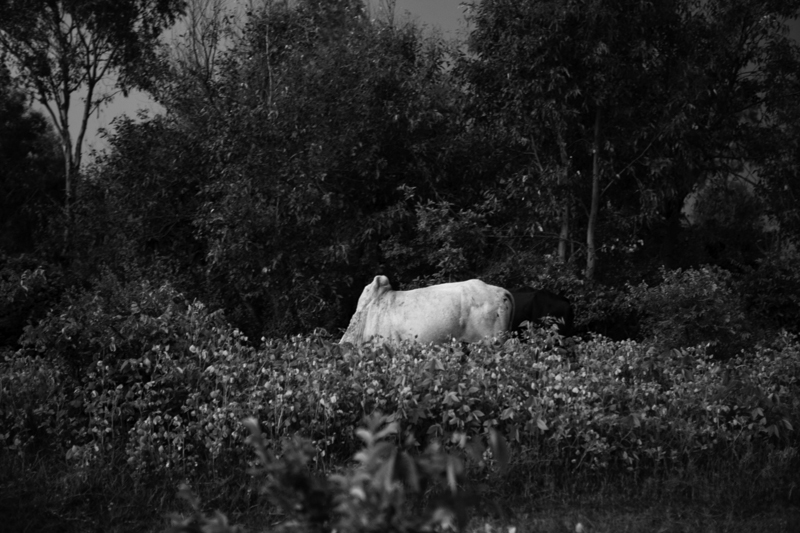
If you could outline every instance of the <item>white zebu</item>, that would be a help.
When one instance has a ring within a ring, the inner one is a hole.
[[[444,343],[454,339],[467,342],[473,342],[508,331],[513,313],[513,301],[510,293],[503,288],[487,284],[477,279],[461,282],[448,283],[406,291],[393,291],[387,276],[374,277],[374,281],[365,287],[359,299],[356,311],[340,343],[349,342],[356,344],[377,341],[394,343],[406,340],[414,340],[421,343]]]

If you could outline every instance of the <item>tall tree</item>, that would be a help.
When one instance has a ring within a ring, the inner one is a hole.
[[[13,84],[7,70],[0,65],[0,250],[4,253],[32,252],[35,245],[34,239],[37,229],[41,229],[46,215],[62,198],[58,186],[62,177],[61,172],[63,168],[58,139],[46,118],[41,114],[30,109],[30,101],[26,94]]]
[[[503,124],[517,132],[530,156],[533,168],[545,190],[560,197],[561,208],[557,212],[559,255],[566,260],[570,232],[570,209],[574,194],[580,192],[582,176],[589,180],[589,198],[587,203],[585,252],[587,277],[593,277],[596,263],[596,226],[601,192],[601,177],[608,172],[601,153],[607,151],[616,118],[615,110],[629,98],[642,75],[633,65],[640,65],[639,71],[647,69],[648,32],[653,26],[656,11],[648,4],[601,0],[531,0],[527,1],[489,0],[473,5],[474,30],[470,37],[470,46],[475,55],[468,59],[465,71],[483,102]],[[558,177],[548,186],[547,176]]]
[[[486,109],[522,141],[544,186],[548,175],[568,176],[568,188],[548,189],[567,203],[572,194],[584,202],[586,277],[593,277],[597,263],[598,231],[613,221],[618,228],[630,227],[629,239],[643,223],[666,217],[677,228],[685,197],[710,176],[734,172],[760,154],[754,139],[781,125],[753,119],[789,94],[776,89],[775,81],[798,72],[797,55],[786,36],[785,21],[796,16],[800,1],[768,2],[757,0],[665,0],[657,3],[622,0],[485,0],[472,8],[475,27],[470,43],[473,54],[467,59],[466,76]]]
[[[146,65],[163,29],[171,25],[184,8],[184,0],[0,0],[0,47],[6,59],[47,111],[60,137],[65,163],[65,214],[67,219],[65,241],[67,245],[85,134],[89,116],[114,94],[100,92],[101,81],[114,79],[116,87],[126,91],[134,82],[137,70]],[[86,91],[77,135],[73,138],[69,114],[75,92]]]

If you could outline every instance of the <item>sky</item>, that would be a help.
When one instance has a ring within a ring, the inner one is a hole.
[[[397,0],[396,11],[401,16],[406,13],[410,14],[419,21],[433,27],[439,27],[442,31],[451,36],[455,37],[459,24],[464,22],[463,15],[463,6],[464,0]]]
[[[465,0],[396,0],[395,13],[395,20],[400,21],[408,17],[432,30],[438,28],[448,38],[458,37],[467,28],[464,18]],[[84,147],[84,161],[89,161],[91,149],[104,150],[107,146],[107,142],[97,134],[101,128],[111,129],[114,118],[124,114],[135,118],[139,110],[148,110],[151,115],[162,111],[159,105],[154,103],[147,95],[138,91],[132,91],[127,98],[118,95],[111,103],[92,115],[89,121]],[[73,129],[73,137],[77,137],[77,130],[82,109],[82,102],[76,102],[71,111],[70,121]],[[791,34],[800,41],[800,21],[793,21]],[[378,5],[385,4],[387,0],[369,0],[374,10]],[[232,2],[241,2],[247,0],[228,0]]]

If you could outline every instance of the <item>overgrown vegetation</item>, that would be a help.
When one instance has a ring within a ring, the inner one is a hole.
[[[797,18],[800,1],[481,1],[468,8],[473,24],[465,42],[450,42],[356,0],[264,2],[236,15],[217,2],[191,1],[190,29],[175,49],[141,48],[147,69],[118,57],[123,86],[147,89],[166,109],[161,115],[119,120],[108,137],[110,148],[79,170],[80,146],[61,146],[6,59],[0,73],[0,329],[0,513],[10,530],[227,530],[241,523],[253,530],[419,530],[517,527],[548,531],[624,531],[629,527],[598,511],[632,506],[650,510],[631,529],[752,529],[770,504],[763,531],[786,529],[797,514],[800,285],[797,211],[800,99],[800,48],[785,26]],[[473,345],[364,347],[337,344],[365,282],[382,273],[399,289],[475,278],[506,287],[541,286],[570,297],[576,312],[577,336],[565,340],[549,329]],[[107,17],[109,2],[69,2],[93,29],[136,43]],[[152,12],[153,30],[184,7],[171,1]],[[34,35],[0,26],[0,47]],[[700,521],[675,523],[674,508],[691,508]],[[188,517],[165,518],[188,502]],[[49,74],[34,67],[25,80]]]
[[[351,521],[341,527],[357,530],[382,525],[388,505],[402,522],[415,515],[401,491],[414,492],[417,506],[434,497],[408,468],[428,468],[445,475],[450,467],[465,475],[457,485],[473,495],[450,502],[503,501],[522,485],[530,495],[549,482],[566,489],[579,478],[584,491],[607,484],[646,483],[668,489],[670,482],[695,482],[736,471],[754,476],[745,489],[724,488],[731,502],[766,501],[796,503],[798,427],[800,423],[800,341],[788,333],[721,362],[707,356],[704,346],[663,350],[650,343],[616,342],[600,337],[583,342],[558,337],[553,331],[533,331],[530,339],[510,339],[471,345],[415,346],[375,348],[340,345],[321,334],[264,340],[255,347],[217,312],[185,299],[168,285],[121,284],[106,280],[82,297],[66,296],[63,304],[24,334],[20,351],[6,354],[0,374],[4,463],[10,470],[33,457],[64,457],[59,470],[88,482],[87,472],[111,472],[134,486],[176,486],[184,480],[213,480],[217,491],[250,492],[220,501],[256,498],[257,489],[244,475],[253,453],[245,437],[258,426],[262,445],[279,450],[282,442],[295,442],[267,464],[271,499],[280,495],[289,502],[263,511],[277,518],[302,502],[303,524],[313,529],[362,516],[383,516],[359,525]],[[378,411],[398,430],[392,440],[409,454],[371,449],[356,456],[364,440],[375,447],[379,436],[358,438],[354,430]],[[464,463],[463,472],[442,455],[416,456],[437,443]],[[355,482],[364,493],[361,511],[333,501],[353,494]],[[341,471],[355,455],[364,467],[323,483],[315,477]],[[485,468],[497,461],[510,464],[501,478]],[[696,275],[672,281],[684,290],[692,289]],[[715,309],[715,298],[697,301],[706,312]],[[458,506],[458,523],[466,524],[466,510]],[[407,524],[396,530],[418,530]]]

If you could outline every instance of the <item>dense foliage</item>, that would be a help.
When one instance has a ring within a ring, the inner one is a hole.
[[[434,439],[447,442],[456,434],[478,437],[496,428],[521,452],[516,460],[536,459],[567,469],[627,469],[644,474],[687,462],[702,462],[764,450],[780,451],[796,444],[799,344],[788,334],[720,364],[708,358],[701,347],[661,351],[632,341],[616,343],[600,338],[578,344],[549,335],[468,346],[373,348],[335,344],[318,335],[263,341],[258,348],[249,347],[246,337],[201,304],[187,302],[168,286],[133,285],[102,288],[90,298],[68,298],[61,312],[54,312],[24,334],[21,352],[6,359],[3,375],[4,445],[17,451],[54,445],[77,461],[104,461],[114,449],[125,449],[130,469],[140,473],[183,476],[200,468],[225,469],[246,459],[243,418],[255,415],[272,441],[298,434],[309,438],[316,451],[314,462],[341,461],[356,451],[351,429],[376,410],[387,414],[421,445]]]
[[[0,186],[4,192],[0,200],[0,250],[8,254],[30,253],[36,249],[49,220],[53,218],[49,211],[58,204],[63,195],[59,188],[61,178],[60,171],[63,165],[55,136],[45,117],[29,108],[29,97],[20,88],[15,86],[6,67],[0,64]]]
[[[320,472],[332,472],[356,453],[362,444],[353,431],[376,411],[398,426],[397,442],[412,454],[439,442],[466,464],[464,487],[486,477],[485,465],[509,461],[511,468],[503,479],[512,485],[527,479],[548,479],[555,472],[597,478],[661,479],[677,471],[711,469],[746,458],[762,474],[757,487],[763,497],[776,497],[796,483],[800,385],[800,341],[787,334],[720,363],[706,356],[704,347],[660,350],[649,344],[614,342],[601,337],[580,343],[558,337],[554,331],[533,331],[530,339],[512,339],[462,346],[370,348],[336,344],[322,334],[266,340],[254,347],[218,313],[185,299],[168,285],[120,284],[110,280],[85,295],[66,296],[60,308],[26,331],[19,352],[6,354],[0,374],[2,446],[21,457],[35,452],[61,455],[80,472],[109,467],[142,483],[224,476],[233,469],[243,469],[252,455],[244,419],[254,416],[270,449],[299,436],[308,442],[291,453],[303,453],[303,464]],[[467,441],[494,445],[501,457],[457,446]],[[499,436],[509,449],[496,448]]]

